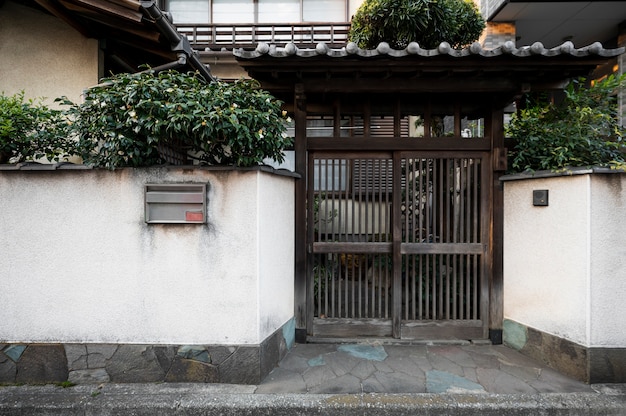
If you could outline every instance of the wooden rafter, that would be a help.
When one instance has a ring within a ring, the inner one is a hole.
[[[118,19],[126,20],[135,23],[141,23],[143,19],[143,14],[138,11],[133,11],[125,7],[121,6],[109,1],[95,0],[67,0],[63,2],[66,7],[71,8],[73,4],[82,7],[83,9],[92,10],[112,17]]]
[[[52,0],[35,0],[39,5],[56,17],[60,19],[86,37],[93,37],[93,33],[89,30],[76,19],[64,8],[56,1]]]

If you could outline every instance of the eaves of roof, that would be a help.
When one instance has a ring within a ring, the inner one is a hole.
[[[102,46],[108,62],[122,72],[134,72],[139,70],[141,65],[147,64],[154,68],[163,65],[167,68],[173,67],[178,68],[189,67],[200,72],[206,79],[212,79],[208,69],[201,63],[186,37],[180,35],[168,17],[159,9],[155,0],[34,0],[38,5],[63,21],[85,36],[103,41]]]
[[[549,50],[540,43],[517,48],[513,42],[508,42],[494,49],[484,49],[478,42],[458,51],[445,42],[434,49],[422,49],[415,41],[402,50],[394,50],[386,43],[380,43],[376,49],[361,49],[354,43],[348,43],[345,47],[333,49],[322,43],[311,49],[300,49],[292,43],[280,48],[266,44],[260,44],[253,50],[235,49],[233,53],[240,65],[265,88],[275,93],[293,91],[294,85],[299,84],[308,92],[365,93],[422,93],[451,94],[468,93],[489,96],[500,96],[503,101],[526,91],[550,90],[562,88],[573,77],[588,76],[600,65],[605,64],[625,52],[625,48],[607,49],[599,43],[576,49],[570,41]]]
[[[569,41],[553,48],[546,48],[539,41],[531,45],[517,48],[511,40],[494,49],[484,49],[480,43],[476,42],[468,47],[461,49],[453,49],[447,42],[443,42],[435,49],[422,49],[417,42],[411,42],[405,49],[399,50],[393,49],[387,42],[382,42],[374,49],[362,49],[352,42],[348,43],[345,47],[338,49],[329,48],[325,43],[320,43],[313,49],[299,49],[295,44],[291,43],[282,48],[278,48],[272,45],[261,43],[254,50],[236,49],[232,53],[239,59],[246,60],[267,56],[276,58],[299,57],[306,58],[324,56],[335,58],[355,57],[366,58],[386,57],[399,58],[411,56],[424,57],[441,57],[446,56],[460,58],[473,56],[490,57],[504,56],[519,57],[533,57],[540,56],[547,57],[568,56],[578,58],[591,57],[595,56],[605,58],[615,57],[625,52],[626,48],[610,49],[605,49],[601,43],[597,42],[585,47],[577,48]]]

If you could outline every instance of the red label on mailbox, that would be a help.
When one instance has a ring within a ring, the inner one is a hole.
[[[203,213],[201,212],[197,212],[187,211],[185,215],[185,220],[188,221],[203,221]]]

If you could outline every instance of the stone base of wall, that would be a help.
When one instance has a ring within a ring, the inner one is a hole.
[[[588,383],[626,383],[626,348],[591,348],[580,345],[568,340],[531,328],[510,320],[504,320],[504,344],[532,358],[537,360],[562,373]]]
[[[84,344],[0,344],[0,383],[15,383],[38,384],[69,382],[80,384],[111,382],[125,383],[178,382],[249,384],[259,384],[288,352],[295,340],[295,324],[293,319],[259,345],[219,346],[187,345]]]

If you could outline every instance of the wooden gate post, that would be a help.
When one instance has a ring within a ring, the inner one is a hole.
[[[506,152],[504,148],[504,131],[503,120],[504,112],[502,108],[494,108],[491,113],[491,121],[489,125],[489,130],[492,140],[492,210],[490,247],[492,251],[491,258],[489,313],[489,337],[493,344],[502,344],[503,316],[503,205],[503,190],[499,178],[502,170],[506,170],[506,160],[502,164],[502,154]]]
[[[294,98],[295,144],[294,142],[295,156],[295,170],[302,178],[296,182],[295,189],[295,271],[294,294],[296,327],[296,342],[306,342],[307,331],[312,327],[308,325],[308,320],[313,320],[307,312],[308,306],[308,291],[307,242],[306,220],[307,200],[307,137],[306,124],[307,120],[306,99],[303,84],[296,84]]]

